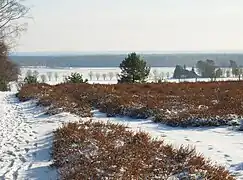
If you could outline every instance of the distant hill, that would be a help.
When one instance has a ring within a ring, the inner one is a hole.
[[[94,55],[47,55],[43,56],[31,55],[13,55],[9,57],[21,66],[36,66],[59,67],[118,67],[120,63],[126,56],[126,54],[102,54],[98,55],[92,54]],[[219,54],[194,53],[196,54],[188,53],[183,53],[181,54],[143,54],[142,57],[147,61],[150,66],[155,67],[174,67],[178,64],[181,65],[185,65],[190,67],[194,66],[198,60],[202,60],[211,59],[215,61],[218,66],[227,67],[229,66],[229,60],[235,60],[239,65],[243,66],[243,54]]]

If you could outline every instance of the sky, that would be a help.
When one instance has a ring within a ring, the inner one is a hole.
[[[28,30],[22,34],[16,49],[17,52],[96,52],[119,51],[222,51],[243,51],[243,0],[138,0],[26,0],[26,2],[31,8],[30,14],[33,19],[25,19],[28,23]]]

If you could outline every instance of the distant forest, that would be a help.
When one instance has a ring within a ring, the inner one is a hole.
[[[121,62],[126,56],[126,54],[119,55],[88,55],[66,56],[11,56],[12,60],[21,66],[46,66],[51,68],[58,67],[114,67],[118,67]],[[234,60],[239,66],[243,66],[243,54],[145,54],[141,55],[148,63],[152,67],[174,67],[177,65],[185,65],[188,67],[192,67],[200,60],[204,60],[209,59],[214,60],[217,66],[224,67],[229,67],[229,61]]]

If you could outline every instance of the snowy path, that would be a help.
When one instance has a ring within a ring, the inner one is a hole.
[[[36,107],[34,102],[30,102],[20,103],[15,97],[14,93],[6,92],[0,92],[0,180],[29,180],[33,179],[38,180],[42,180],[57,179],[56,170],[49,167],[52,163],[50,154],[52,142],[52,132],[65,121],[70,120],[77,120],[78,118],[67,113],[63,113],[55,116],[47,116],[43,114],[43,109]]]

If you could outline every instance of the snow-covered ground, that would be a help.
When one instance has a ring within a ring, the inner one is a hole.
[[[0,180],[52,180],[50,179],[56,180],[56,171],[49,166],[52,162],[50,154],[52,143],[52,132],[64,122],[78,119],[78,118],[67,113],[63,113],[55,116],[48,116],[43,114],[43,108],[37,108],[34,101],[30,102],[20,103],[12,92],[0,92],[0,163]]]
[[[44,108],[36,107],[35,101],[23,102],[18,102],[18,101],[13,92],[0,92],[0,164],[0,179],[26,179],[30,180],[35,179],[39,180],[56,179],[57,175],[56,170],[50,167],[52,160],[50,155],[51,151],[53,130],[59,127],[62,123],[70,121],[76,121],[80,119],[76,116],[67,113],[63,113],[52,116],[44,115]],[[234,131],[226,127],[218,128],[173,128],[147,120],[133,120],[129,118],[107,118],[104,114],[94,111],[94,115],[93,120],[96,121],[120,123],[126,125],[135,131],[141,130],[147,132],[154,138],[163,138],[165,142],[174,144],[178,146],[182,144],[195,146],[198,152],[202,153],[216,163],[227,167],[232,173],[237,175],[238,179],[243,179],[243,132]],[[90,118],[83,118],[84,121]]]
[[[90,84],[91,83],[112,84],[118,83],[117,82],[117,74],[121,73],[120,72],[120,69],[116,67],[112,68],[56,68],[36,67],[22,67],[21,70],[21,77],[23,80],[26,75],[28,70],[35,71],[39,72],[38,73],[38,80],[41,81],[41,76],[44,75],[46,79],[46,83],[51,84],[57,84],[63,82],[65,78],[66,77],[70,75],[74,72],[77,72],[82,74],[84,79],[88,79]],[[155,81],[155,77],[164,79],[165,81],[170,82],[179,82],[179,80],[177,79],[172,79],[173,73],[175,68],[173,67],[152,67],[148,78],[148,82]],[[217,81],[234,80],[238,80],[238,78],[230,77],[226,78],[218,78]],[[189,82],[194,82],[197,80],[193,78],[194,79],[181,79],[180,82],[186,81]],[[198,78],[197,81],[210,81],[210,79],[208,78]],[[229,68],[225,68],[225,70],[227,69]],[[89,76],[92,75],[92,77]]]
[[[210,159],[216,164],[224,166],[237,176],[238,179],[243,179],[243,132],[233,130],[228,127],[210,128],[174,128],[163,125],[164,124],[155,123],[150,120],[136,120],[128,118],[107,118],[105,114],[94,111],[94,116],[93,120],[95,121],[110,122],[122,124],[128,126],[131,130],[138,131],[143,131],[148,133],[154,138],[161,138],[167,143],[172,144],[178,147],[183,144],[184,145],[189,145],[192,147],[196,147],[197,152],[204,154],[206,158]]]

